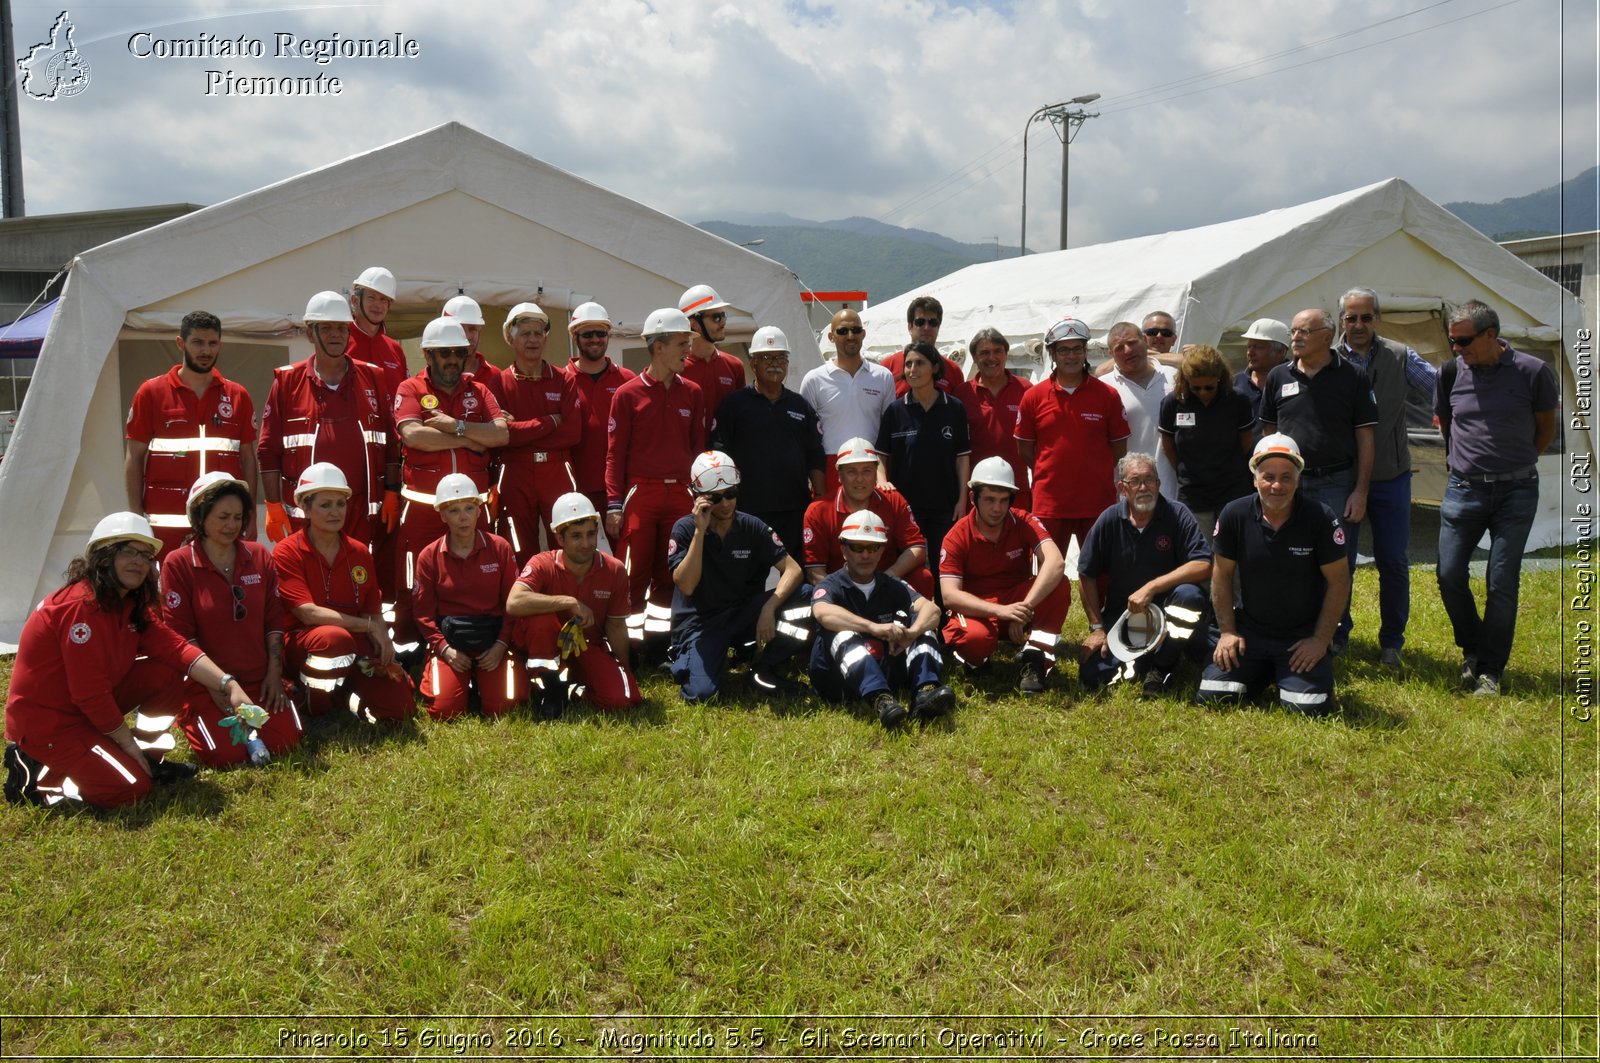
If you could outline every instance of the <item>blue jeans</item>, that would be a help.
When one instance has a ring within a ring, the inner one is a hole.
[[[1476,656],[1479,674],[1499,676],[1507,662],[1514,635],[1522,555],[1538,508],[1538,477],[1479,485],[1451,473],[1440,511],[1441,520],[1437,576],[1441,600],[1451,620],[1456,642],[1466,656]],[[1484,532],[1490,536],[1485,605],[1481,619],[1470,588],[1468,563]]]
[[[1408,551],[1411,508],[1411,473],[1407,472],[1390,480],[1372,482],[1369,487],[1366,519],[1371,531],[1374,556],[1378,573],[1380,618],[1379,643],[1382,648],[1403,648],[1409,616],[1410,589]]]
[[[1302,477],[1299,484],[1300,497],[1323,503],[1338,517],[1345,533],[1349,568],[1353,578],[1356,562],[1360,524],[1347,522],[1342,515],[1355,481],[1356,474],[1353,468],[1328,475],[1313,477]],[[1348,642],[1352,626],[1350,607],[1348,600],[1334,636],[1334,642],[1341,645]]]

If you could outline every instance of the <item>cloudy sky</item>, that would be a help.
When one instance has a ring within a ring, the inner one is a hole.
[[[28,214],[186,201],[209,204],[453,119],[686,221],[773,210],[820,220],[860,215],[973,241],[1018,240],[1023,124],[1035,108],[1094,91],[1102,96],[1072,147],[1071,226],[1074,246],[1245,216],[1400,175],[1436,201],[1490,201],[1557,183],[1596,163],[1596,5],[1582,0],[1190,0],[1042,0],[1026,3],[943,0],[863,0],[830,4],[777,0],[400,1],[370,4],[77,0],[68,9],[91,80],[77,96],[21,102]],[[1049,124],[1036,124],[1029,137],[1029,245],[1039,251],[1056,247],[1061,149]],[[298,38],[402,38],[416,41],[418,58],[312,60],[274,57],[279,33]],[[339,77],[342,94],[290,98],[223,95],[206,71],[239,77]],[[12,0],[19,59],[47,36],[63,1]],[[241,39],[262,45],[264,57],[176,58],[147,53]]]

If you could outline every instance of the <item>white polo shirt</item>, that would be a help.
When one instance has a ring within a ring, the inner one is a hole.
[[[1160,443],[1159,422],[1162,399],[1172,392],[1177,373],[1173,367],[1158,363],[1155,372],[1141,385],[1114,369],[1102,379],[1117,391],[1122,400],[1130,431],[1127,441],[1127,452],[1141,452],[1153,455],[1158,459],[1158,473],[1161,479],[1161,494],[1171,500],[1178,498],[1178,485],[1176,471],[1163,453]]]
[[[817,413],[821,427],[823,447],[828,456],[836,455],[840,447],[851,438],[876,439],[882,415],[896,397],[893,376],[886,368],[864,358],[862,366],[853,374],[841,369],[833,359],[808,372],[803,379],[799,393]]]

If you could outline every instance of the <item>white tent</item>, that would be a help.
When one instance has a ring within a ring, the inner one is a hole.
[[[509,306],[529,298],[555,319],[549,358],[560,361],[566,312],[591,298],[602,302],[618,326],[612,354],[637,364],[639,327],[650,310],[670,305],[693,283],[709,283],[731,304],[730,341],[746,340],[758,325],[778,324],[791,340],[795,379],[820,361],[796,279],[785,266],[546,164],[453,122],[320,168],[90,250],[74,260],[17,427],[0,468],[0,536],[8,558],[0,574],[0,643],[14,643],[33,604],[54,587],[100,516],[126,507],[122,470],[122,425],[134,388],[175,363],[174,335],[184,313],[206,308],[224,320],[223,373],[249,387],[260,411],[272,368],[306,356],[310,349],[294,330],[309,295],[320,289],[345,289],[366,265],[387,265],[399,279],[399,295],[389,328],[398,337],[416,336],[445,300],[463,290],[484,305],[489,324],[483,349],[502,365],[508,360],[496,327]]]
[[[1383,310],[1383,334],[1412,346],[1437,365],[1447,357],[1443,320],[1448,308],[1475,297],[1497,309],[1507,341],[1558,366],[1567,414],[1573,412],[1573,395],[1590,396],[1591,369],[1576,363],[1570,347],[1583,321],[1578,304],[1566,290],[1397,178],[1342,194],[1230,222],[1109,243],[970,266],[862,312],[870,355],[878,358],[901,348],[906,339],[905,314],[912,297],[929,293],[944,307],[940,346],[966,362],[965,345],[979,328],[995,327],[1012,341],[1014,371],[1042,370],[1037,344],[1048,324],[1068,314],[1088,322],[1098,344],[1111,324],[1163,309],[1175,315],[1180,343],[1216,344],[1236,369],[1243,368],[1243,333],[1258,316],[1287,321],[1308,306],[1337,310],[1338,297],[1355,285],[1377,290]],[[1541,509],[1528,549],[1551,545],[1574,529],[1562,512],[1562,488],[1568,479],[1559,454],[1542,457]],[[1427,429],[1413,433],[1413,454],[1422,469],[1413,487],[1417,499],[1436,500],[1443,485],[1442,453],[1425,445],[1438,434]],[[1594,453],[1597,441],[1593,421],[1585,417],[1585,431],[1567,429],[1566,451]]]

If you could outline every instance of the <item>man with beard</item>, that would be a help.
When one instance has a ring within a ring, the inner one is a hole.
[[[1350,574],[1345,558],[1345,531],[1334,511],[1297,491],[1304,462],[1295,439],[1277,433],[1265,435],[1255,448],[1250,465],[1255,478],[1255,494],[1229,502],[1219,514],[1211,579],[1211,598],[1220,636],[1200,683],[1197,700],[1202,703],[1255,696],[1270,680],[1276,683],[1279,700],[1288,708],[1320,716],[1333,708],[1334,678],[1330,648],[1340,616],[1349,598]],[[1236,604],[1234,594],[1236,572],[1242,596]]]
[[[701,284],[689,288],[680,296],[679,309],[689,318],[692,329],[692,347],[681,376],[697,385],[703,393],[708,431],[713,417],[725,396],[745,386],[745,367],[737,357],[721,350],[716,345],[725,338],[727,327],[726,312],[729,305],[708,285]]]
[[[1289,348],[1290,339],[1288,326],[1276,319],[1262,318],[1254,321],[1245,333],[1247,367],[1235,377],[1235,389],[1249,398],[1253,415],[1258,419],[1254,430],[1257,441],[1261,434],[1259,419],[1263,389],[1272,370],[1284,361]]]
[[[397,283],[393,273],[384,267],[374,266],[363,270],[353,283],[349,301],[353,321],[350,329],[347,352],[350,357],[376,366],[381,372],[390,399],[396,394],[400,384],[408,375],[405,353],[400,343],[386,333],[385,322],[397,295]]]
[[[487,493],[490,452],[508,442],[507,420],[489,388],[463,374],[470,343],[460,325],[447,317],[428,322],[420,342],[428,367],[403,381],[395,398],[394,423],[405,448],[402,469],[402,507],[396,545],[396,599],[395,640],[397,644],[414,643],[417,636],[412,616],[415,555],[444,532],[434,493],[441,478],[456,472],[470,477],[483,498]]]
[[[1169,690],[1173,672],[1185,650],[1197,657],[1204,648],[1212,552],[1188,507],[1162,495],[1156,461],[1149,453],[1129,452],[1117,463],[1117,482],[1121,500],[1102,513],[1088,535],[1078,559],[1081,592],[1091,628],[1081,653],[1080,682],[1087,691],[1142,675],[1144,697],[1160,696]],[[1163,610],[1166,636],[1160,645],[1125,669],[1108,648],[1106,631],[1120,621],[1124,613],[1144,614],[1153,607]],[[1101,602],[1098,577],[1108,577],[1107,597]]]
[[[469,343],[469,351],[466,372],[487,383],[490,375],[499,371],[479,350],[482,331],[485,322],[480,305],[472,298],[464,294],[459,294],[446,301],[440,315],[455,320],[461,325]]]
[[[140,385],[133,398],[125,429],[125,481],[129,510],[147,518],[161,544],[157,561],[188,535],[187,497],[190,487],[203,473],[220,471],[244,481],[253,495],[257,482],[256,429],[253,402],[243,386],[225,379],[216,368],[222,344],[221,320],[207,311],[194,311],[183,317],[176,343],[182,362],[167,372]]]
[[[563,371],[576,385],[581,397],[581,426],[578,442],[571,452],[571,464],[577,491],[585,495],[600,513],[606,509],[606,462],[609,425],[613,397],[621,385],[635,377],[636,373],[612,362],[608,355],[612,324],[606,309],[596,302],[587,302],[573,310],[568,326],[575,353]],[[603,527],[600,532],[601,549],[612,552]]]
[[[712,420],[711,449],[726,452],[745,474],[741,509],[760,519],[777,532],[792,556],[800,556],[805,509],[813,496],[820,498],[825,494],[825,462],[816,413],[797,393],[784,387],[790,355],[787,337],[774,325],[758,329],[749,347],[754,376],[750,385],[726,395]]]

